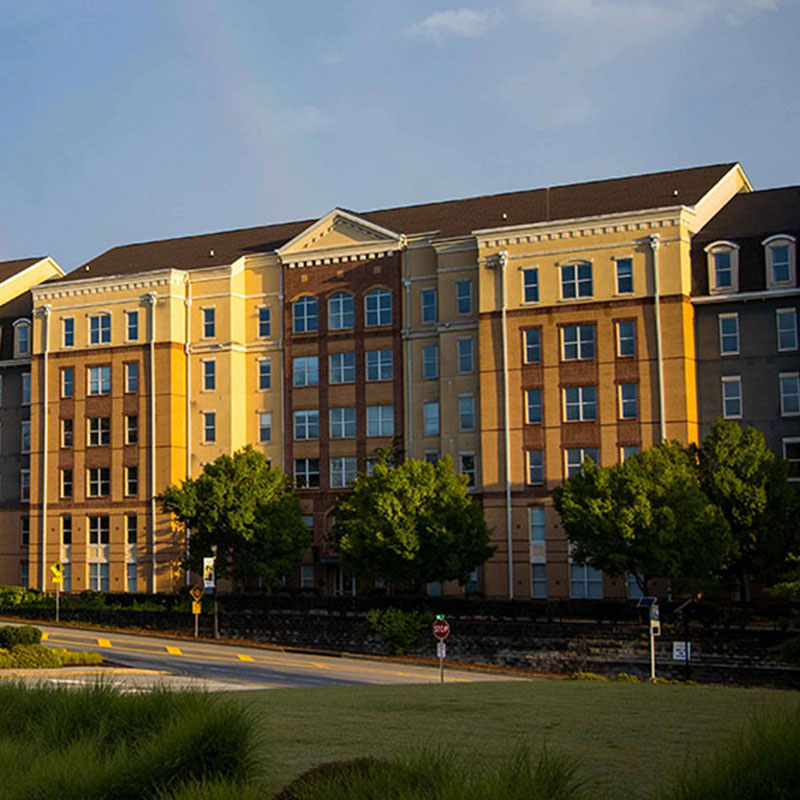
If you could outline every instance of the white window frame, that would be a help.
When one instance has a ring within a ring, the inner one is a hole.
[[[523,363],[528,364],[540,364],[542,359],[542,346],[541,342],[542,338],[542,330],[540,327],[524,328],[522,333],[523,339],[522,345],[523,349]],[[528,337],[530,333],[537,341],[533,343],[528,343]],[[530,359],[531,351],[535,351],[536,357]]]
[[[768,289],[791,287],[796,286],[796,237],[786,234],[779,234],[768,237],[761,244],[765,249],[766,285]],[[788,256],[788,278],[784,281],[775,281],[773,274],[773,247],[787,246]]]
[[[257,375],[258,391],[266,391],[271,389],[271,359],[267,358],[259,358],[257,361]]]
[[[13,336],[14,348],[14,358],[30,358],[32,350],[32,326],[30,320],[23,318],[17,320],[13,323],[14,337]],[[21,331],[25,331],[24,337]]]
[[[639,415],[639,406],[638,383],[634,382],[626,382],[618,384],[618,398],[619,420],[628,420],[637,419]],[[633,398],[624,395],[632,390]],[[631,413],[630,405],[633,405],[633,413]]]
[[[604,599],[603,578],[603,572],[588,565],[581,565],[573,563],[570,558],[569,568],[570,598],[575,599]],[[580,594],[573,591],[573,586],[579,583],[583,583],[583,590]],[[599,585],[600,589],[600,594],[594,594],[590,592],[590,587]]]
[[[365,380],[368,382],[383,382],[393,380],[394,374],[393,365],[394,361],[393,356],[393,351],[390,347],[385,349],[369,350],[365,351]]]
[[[329,383],[333,385],[340,385],[354,383],[356,371],[355,358],[355,353],[347,351],[339,353],[329,353]],[[336,357],[341,357],[341,364],[335,367],[333,360]],[[347,365],[344,363],[346,355],[351,357],[351,364]],[[333,380],[334,375],[343,377],[343,380]],[[351,377],[347,379],[349,373]]]
[[[293,474],[295,485],[299,488],[319,488],[320,484],[320,471],[318,458],[294,458],[294,470]],[[298,465],[303,464],[303,469],[298,472]],[[312,469],[312,464],[316,461],[316,469]],[[303,478],[302,483],[297,480],[301,477]]]
[[[729,376],[722,376],[721,381],[722,415],[724,419],[741,419],[743,416],[743,396],[741,375],[731,375]],[[738,402],[738,413],[728,413],[726,405],[726,400]],[[735,386],[739,388],[736,397],[726,395],[726,387]]]
[[[329,484],[330,488],[349,488],[355,481],[357,477],[357,458],[354,456],[337,456],[329,458]]]
[[[800,416],[800,373],[796,372],[787,372],[785,373],[779,373],[779,388],[781,413],[781,417]],[[784,380],[794,380],[795,391],[789,394],[797,397],[798,410],[787,411],[785,400],[788,395],[784,393],[783,388],[784,384]]]
[[[88,417],[86,426],[87,436],[87,447],[97,447],[110,446],[111,440],[111,432],[110,417],[100,416],[95,417]]]
[[[293,437],[295,441],[304,441],[315,440],[319,438],[319,409],[299,409],[293,411]]]
[[[393,301],[392,292],[388,289],[384,287],[378,287],[369,291],[364,298],[364,323],[365,327],[374,327],[387,326],[392,324],[393,312]],[[369,307],[374,304],[374,308]]]
[[[561,327],[561,357],[563,362],[572,361],[591,360],[596,358],[597,347],[596,344],[596,325],[592,322],[572,325],[565,325]],[[567,346],[575,348],[576,356],[567,356]],[[570,338],[573,331],[575,335],[575,341],[567,341],[567,333],[570,332]],[[585,338],[586,330],[591,331],[591,337]],[[586,354],[589,350],[591,354]]]
[[[478,467],[476,455],[474,451],[463,451],[459,453],[459,473],[468,477],[467,489],[473,490],[477,488],[478,484]],[[465,459],[472,459],[472,469],[465,469]]]
[[[718,240],[711,243],[704,248],[707,258],[709,294],[725,294],[738,292],[739,282],[739,246],[733,242],[726,240]],[[729,286],[717,284],[717,276],[715,258],[717,253],[729,253],[730,257],[731,282]]]
[[[640,453],[640,449],[638,445],[624,445],[619,448],[620,452],[620,463],[623,463],[629,458]]]
[[[778,352],[791,352],[798,350],[798,335],[797,312],[797,308],[784,308],[776,310],[776,324],[777,346]],[[793,344],[790,346],[781,346],[781,318],[790,318],[793,322],[791,332],[793,335]]]
[[[217,439],[216,412],[215,410],[205,410],[200,412],[202,417],[202,444],[212,444],[216,443]]]
[[[539,272],[538,267],[525,267],[520,269],[521,277],[521,285],[522,303],[525,305],[533,305],[539,303]]]
[[[31,424],[30,420],[22,420],[20,423],[20,452],[24,454],[26,453],[30,453],[31,449]]]
[[[297,356],[293,358],[292,365],[292,383],[293,387],[299,388],[319,385],[319,359],[317,355],[311,356]],[[316,364],[316,366],[309,369],[309,365]]]
[[[438,297],[436,288],[422,288],[420,294],[420,303],[421,323],[424,324],[436,323],[438,319]],[[432,299],[432,303],[426,303],[426,299]]]
[[[564,475],[567,480],[570,476],[570,469],[574,462],[570,462],[570,452],[577,452],[580,456],[580,460],[575,469],[579,471],[587,457],[591,457],[596,465],[600,466],[600,448],[592,447],[577,447],[573,448],[564,448]],[[593,451],[596,458],[591,455]]]
[[[423,402],[423,436],[438,436],[440,433],[440,405],[438,400],[427,400]],[[435,409],[435,420],[433,413]],[[429,409],[431,409],[431,413],[429,415]]]
[[[140,377],[139,362],[134,361],[132,362],[126,362],[124,366],[125,372],[124,376],[125,380],[125,393],[131,394],[135,394],[139,392],[139,385]]]
[[[791,482],[800,482],[800,455],[795,459],[790,459],[787,445],[797,445],[800,452],[800,436],[796,437],[786,437],[782,439],[782,453],[783,457],[789,464],[789,473],[788,480]]]
[[[477,409],[474,394],[464,394],[458,396],[458,408],[459,432],[474,432],[477,427]],[[465,406],[470,406],[470,408],[465,408]],[[467,420],[467,424],[465,426],[465,420]]]
[[[327,306],[328,312],[328,330],[346,330],[354,328],[355,320],[355,299],[351,293],[339,291],[329,297]],[[349,300],[349,308],[341,308],[346,299]],[[334,309],[334,302],[339,306]]]
[[[533,388],[524,390],[524,398],[525,420],[526,424],[543,424],[543,390],[540,388]],[[532,419],[531,410],[538,408],[539,414],[539,419]],[[532,402],[536,395],[533,393],[538,393],[538,403]]]
[[[269,411],[259,411],[257,414],[257,440],[262,444],[271,442],[272,438],[272,413]]]
[[[138,466],[134,465],[124,466],[124,482],[125,496],[132,497],[138,496],[139,484]]]
[[[71,348],[75,346],[75,321],[74,317],[63,317],[61,321],[62,337],[62,348]],[[71,326],[71,331],[66,330]],[[66,325],[70,322],[70,326]],[[68,342],[68,338],[72,340]]]
[[[86,493],[88,498],[110,497],[111,489],[110,467],[89,467],[86,471]]]
[[[297,334],[317,333],[319,326],[319,302],[315,296],[306,294],[295,299],[292,304],[292,333]],[[308,311],[313,306],[313,314]],[[302,314],[297,313],[302,310]]]
[[[203,306],[201,309],[201,339],[207,340],[216,338],[216,310],[215,306]]]
[[[439,349],[438,345],[429,345],[422,348],[422,374],[423,380],[438,380],[439,376]],[[434,358],[431,361],[430,354],[433,353]]]
[[[59,435],[60,446],[63,448],[72,448],[74,443],[74,422],[72,417],[60,418]]]
[[[216,391],[216,362],[214,358],[201,359],[203,387],[201,391],[206,392]]]
[[[355,438],[356,434],[356,410],[354,406],[342,407],[337,407],[329,408],[329,435],[331,439],[342,439]]]
[[[466,280],[456,281],[456,312],[458,316],[464,316],[473,314],[474,304],[473,287],[473,283],[472,279],[464,279]],[[462,288],[466,287],[466,291],[462,294]]]
[[[617,357],[622,358],[632,358],[636,356],[636,321],[633,319],[626,319],[616,321]],[[633,333],[632,336],[623,335],[623,326],[631,325]],[[623,352],[623,343],[631,342],[632,346],[632,352]]]
[[[87,365],[87,396],[108,396],[111,392],[111,369],[110,365],[105,364],[101,365]],[[97,375],[97,381],[98,391],[92,391],[93,373]],[[104,382],[104,375],[107,375],[107,391],[103,391]]]
[[[20,470],[20,500],[23,502],[30,502],[30,468],[25,468]]]
[[[594,297],[593,264],[591,260],[580,260],[558,265],[560,273],[560,300],[572,301],[586,299]],[[587,279],[586,275],[581,276],[582,268],[588,268],[589,275]],[[569,291],[565,291],[569,287],[573,288]]]
[[[111,329],[112,323],[111,316],[111,312],[106,310],[98,310],[87,315],[88,333],[87,340],[90,346],[103,346],[111,343]],[[97,321],[97,330],[93,331],[93,323]]]
[[[389,437],[394,436],[394,405],[367,405],[366,421],[367,419],[366,433],[367,437]]]
[[[72,498],[74,489],[74,473],[72,468],[63,468],[59,470],[59,497],[63,499]]]
[[[138,310],[125,310],[126,322],[126,341],[131,342],[139,341],[139,314]],[[135,336],[131,336],[132,321],[134,330]]]
[[[75,390],[75,371],[74,367],[70,366],[68,367],[63,367],[60,371],[60,398],[74,398]],[[68,382],[66,379],[68,374],[72,379]],[[68,384],[70,390],[68,391]]]
[[[139,419],[138,414],[127,414],[124,419],[124,444],[129,445],[138,444],[138,434],[139,430],[138,421]]]
[[[256,321],[257,325],[257,338],[262,339],[268,339],[271,335],[271,308],[268,306],[257,306],[257,317]],[[266,332],[263,331],[266,326]]]
[[[526,472],[527,484],[533,486],[543,486],[545,483],[545,472],[544,449],[538,448],[534,448],[526,451]]]
[[[24,372],[21,376],[21,405],[28,406],[31,404],[31,372]]]
[[[473,374],[475,370],[475,356],[474,339],[470,337],[468,338],[457,338],[457,364],[458,374]],[[462,348],[467,347],[468,352],[463,352]],[[466,369],[462,362],[466,362]]]
[[[633,271],[633,258],[629,256],[614,257],[615,269],[616,294],[625,296],[634,294],[635,287]],[[621,276],[620,267],[626,262],[630,269],[630,276]],[[621,278],[630,279],[630,289],[621,289]]]
[[[724,313],[718,314],[719,353],[721,357],[739,355],[740,351],[740,341],[739,318],[738,313],[735,312],[731,313]],[[735,332],[732,334],[723,332],[724,323],[733,319],[735,326]],[[735,349],[727,350],[724,349],[725,337],[730,338],[735,335]]]
[[[598,418],[598,394],[596,385],[584,385],[582,386],[565,387],[562,389],[563,407],[563,420],[565,423],[570,422],[595,422]],[[571,419],[569,415],[572,408],[577,408],[577,417]],[[585,391],[591,389],[595,392],[593,401],[584,395],[592,393]],[[576,399],[568,399],[568,393],[577,391]],[[589,416],[588,414],[592,407],[594,408],[594,416]]]

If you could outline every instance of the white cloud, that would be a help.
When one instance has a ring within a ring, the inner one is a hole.
[[[411,26],[410,33],[439,43],[448,38],[476,38],[482,36],[502,22],[504,14],[496,9],[490,9],[483,11],[467,8],[459,8],[454,10],[439,12],[430,15],[421,21]]]

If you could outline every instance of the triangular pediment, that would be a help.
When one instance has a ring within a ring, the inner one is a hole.
[[[402,246],[403,237],[399,234],[342,209],[336,208],[301,232],[277,251],[283,261],[361,253],[370,253],[377,250],[388,251],[395,250]]]

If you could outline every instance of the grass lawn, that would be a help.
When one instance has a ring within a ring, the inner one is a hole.
[[[524,681],[418,686],[369,686],[273,690],[233,693],[229,696],[246,704],[260,718],[267,786],[275,792],[299,773],[322,762],[365,756],[389,757],[423,747],[439,747],[488,758],[508,753],[521,744],[538,753],[542,747],[579,760],[582,772],[598,790],[597,796],[642,798],[676,773],[687,759],[702,758],[743,730],[752,715],[797,706],[800,694],[787,691],[553,680]]]

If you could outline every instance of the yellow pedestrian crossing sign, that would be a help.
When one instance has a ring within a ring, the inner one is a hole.
[[[52,583],[59,584],[63,582],[63,574],[64,568],[62,562],[55,562],[50,568],[52,575]]]

